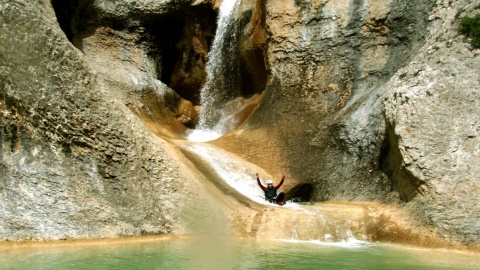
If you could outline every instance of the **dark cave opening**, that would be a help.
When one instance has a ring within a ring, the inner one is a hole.
[[[200,91],[206,79],[206,69],[207,56],[212,45],[216,28],[217,12],[210,4],[200,4],[200,5],[188,7],[179,11],[175,14],[166,16],[168,21],[165,23],[159,23],[158,18],[149,29],[153,29],[152,34],[155,40],[155,44],[162,52],[160,61],[162,69],[159,79],[166,84],[184,99],[191,101],[195,105],[200,103]],[[154,29],[160,25],[167,26],[167,29]]]
[[[157,79],[168,85],[170,84],[171,80],[176,64],[181,57],[182,52],[177,46],[184,34],[185,20],[184,15],[179,12],[170,13],[150,19],[142,24],[145,29],[145,35],[144,39],[150,44],[148,54],[157,64]]]
[[[73,20],[75,14],[78,6],[81,0],[51,0],[51,3],[56,15],[58,23],[70,42],[73,42],[74,32],[72,28]]]
[[[394,169],[391,163],[390,156],[390,150],[391,146],[390,139],[389,131],[386,131],[382,144],[380,148],[380,153],[378,159],[379,169],[381,169],[387,176],[391,178],[393,174]]]
[[[420,180],[413,176],[411,172],[407,169],[405,167],[403,160],[401,151],[400,151],[398,142],[399,138],[394,134],[394,127],[387,123],[387,126],[384,140],[381,147],[378,163],[382,171],[387,175],[390,180],[391,190],[397,192],[399,195],[401,200],[405,202],[411,201],[419,192],[419,188],[422,184]]]
[[[287,192],[285,194],[285,199],[287,200],[291,200],[294,202],[308,202],[311,200],[313,191],[313,185],[311,184],[301,184],[294,187]]]

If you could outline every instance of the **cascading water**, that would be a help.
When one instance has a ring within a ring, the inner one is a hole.
[[[228,190],[228,194],[236,198],[240,201],[246,201],[280,209],[284,209],[291,214],[300,216],[303,221],[310,221],[306,224],[317,224],[310,227],[304,224],[298,224],[296,220],[288,219],[288,222],[292,222],[291,226],[287,229],[283,227],[282,236],[286,236],[291,241],[314,239],[317,241],[330,242],[338,242],[339,245],[362,245],[366,243],[356,239],[365,239],[368,237],[363,235],[359,229],[354,227],[358,225],[353,226],[349,216],[342,215],[336,210],[329,210],[330,214],[325,216],[324,212],[325,208],[321,208],[311,205],[303,205],[290,201],[281,206],[267,202],[264,198],[264,194],[258,185],[255,176],[256,172],[260,173],[261,179],[264,181],[269,178],[274,179],[275,184],[280,181],[280,176],[277,178],[269,176],[263,169],[233,154],[213,145],[182,140],[178,140],[178,145],[187,152],[194,154],[195,158],[190,157],[193,162],[198,165],[198,168],[203,168],[202,172],[212,182],[220,185]],[[297,228],[301,232],[301,236],[297,232]],[[306,228],[312,231],[306,233]]]
[[[257,166],[242,159],[226,151],[210,145],[200,144],[195,144],[193,145],[188,145],[186,148],[200,157],[211,167],[222,180],[222,181],[250,200],[262,204],[271,205],[265,201],[263,191],[258,186],[254,178],[254,173],[263,171]]]
[[[224,0],[220,7],[217,29],[213,44],[208,56],[206,82],[201,90],[201,106],[199,123],[196,129],[187,134],[190,141],[178,140],[178,145],[185,150],[193,154],[202,161],[201,167],[210,167],[205,172],[211,182],[215,182],[234,191],[236,198],[240,200],[246,199],[264,205],[280,207],[266,202],[263,194],[254,177],[255,172],[260,172],[263,177],[268,176],[261,168],[235,155],[211,145],[199,143],[216,139],[237,127],[240,120],[239,115],[248,107],[258,101],[258,95],[245,100],[241,96],[241,75],[239,54],[239,47],[242,27],[239,23],[241,0]],[[280,208],[287,208],[307,214],[314,219],[322,221],[323,227],[332,228],[331,232],[322,236],[322,240],[330,240],[332,234],[337,236],[337,240],[351,240],[350,226],[343,226],[344,219],[339,222],[330,220],[324,217],[322,213],[308,210],[297,204],[290,202]],[[300,239],[296,230],[296,226],[293,226],[293,230],[291,235],[293,239]]]
[[[235,123],[231,121],[233,117],[240,110],[244,108],[240,106],[226,106],[230,103],[242,103],[240,96],[241,81],[239,62],[239,43],[241,29],[240,24],[236,22],[241,0],[224,0],[220,7],[216,33],[212,47],[208,55],[208,60],[206,68],[207,74],[206,82],[203,86],[200,93],[201,105],[198,127],[188,134],[188,139],[194,141],[207,141],[215,139],[221,136],[235,127]],[[236,110],[224,110],[229,107]]]

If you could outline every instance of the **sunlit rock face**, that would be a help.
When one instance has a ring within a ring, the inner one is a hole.
[[[225,140],[239,140],[233,146],[241,145],[239,153],[272,170],[288,172],[292,176],[291,183],[315,183],[314,196],[316,200],[343,199],[348,200],[378,199],[383,200],[395,199],[390,178],[383,172],[381,160],[385,154],[382,149],[385,139],[385,122],[383,114],[383,101],[384,85],[398,69],[408,64],[418,52],[426,38],[430,12],[434,4],[429,1],[323,1],[267,1],[263,7],[265,26],[268,30],[267,53],[269,76],[263,100],[242,132]]]
[[[215,212],[216,206],[209,203],[207,193],[197,179],[188,174],[172,149],[161,139],[154,135],[129,107],[131,103],[146,111],[152,108],[162,108],[163,115],[173,115],[170,108],[177,96],[168,94],[170,90],[153,76],[148,77],[152,65],[144,65],[144,78],[125,76],[125,70],[138,66],[133,62],[147,59],[141,50],[121,51],[120,43],[131,38],[133,34],[100,27],[94,31],[109,32],[114,38],[104,40],[104,53],[97,60],[91,57],[96,48],[85,47],[85,53],[71,44],[59,25],[49,1],[22,1],[0,1],[0,63],[0,172],[0,240],[89,238],[168,233],[186,233],[192,230],[187,221],[198,204]],[[141,105],[139,97],[127,99],[128,95],[138,90],[139,96],[149,94],[149,102]],[[112,59],[110,70],[100,61]],[[141,72],[132,68],[132,74]],[[156,112],[152,110],[150,117],[154,117]],[[138,55],[125,58],[130,53]]]
[[[466,243],[478,243],[478,181],[478,118],[478,50],[473,50],[456,31],[458,18],[478,12],[478,5],[465,1],[334,1],[292,1],[267,1],[264,7],[266,27],[268,31],[268,58],[269,76],[264,98],[244,129],[221,139],[218,144],[247,158],[273,173],[286,172],[291,176],[287,185],[293,186],[304,183],[314,184],[313,198],[317,200],[345,199],[350,200],[372,199],[402,201],[420,218],[433,225],[443,237]]]
[[[478,3],[459,3],[449,4],[440,2],[437,9],[430,16],[432,23],[429,27],[429,37],[422,49],[409,65],[399,71],[386,85],[384,105],[387,124],[387,133],[392,151],[387,156],[388,172],[400,194],[406,197],[422,216],[437,227],[446,238],[460,239],[469,244],[479,243],[480,235],[479,225],[480,167],[477,162],[480,157],[480,79],[480,50],[474,49],[456,32],[457,18],[479,13]]]

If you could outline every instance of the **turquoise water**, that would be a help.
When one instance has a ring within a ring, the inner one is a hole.
[[[315,242],[294,242],[272,241],[237,240],[222,241],[216,240],[169,239],[149,242],[106,243],[98,245],[85,245],[12,247],[0,249],[0,269],[298,269],[443,269],[477,269],[480,264],[480,255],[460,252],[422,249],[416,249],[378,244],[370,244],[361,242],[330,244]]]

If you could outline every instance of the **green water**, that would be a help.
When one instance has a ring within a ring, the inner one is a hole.
[[[419,249],[414,249],[378,244],[370,244],[362,243],[329,245],[309,242],[305,243],[273,241],[232,240],[222,242],[205,240],[199,241],[188,239],[170,239],[158,241],[138,243],[113,243],[97,245],[26,247],[15,248],[13,247],[0,249],[0,269],[298,269],[442,269],[477,269],[480,264],[480,255],[450,251]]]

